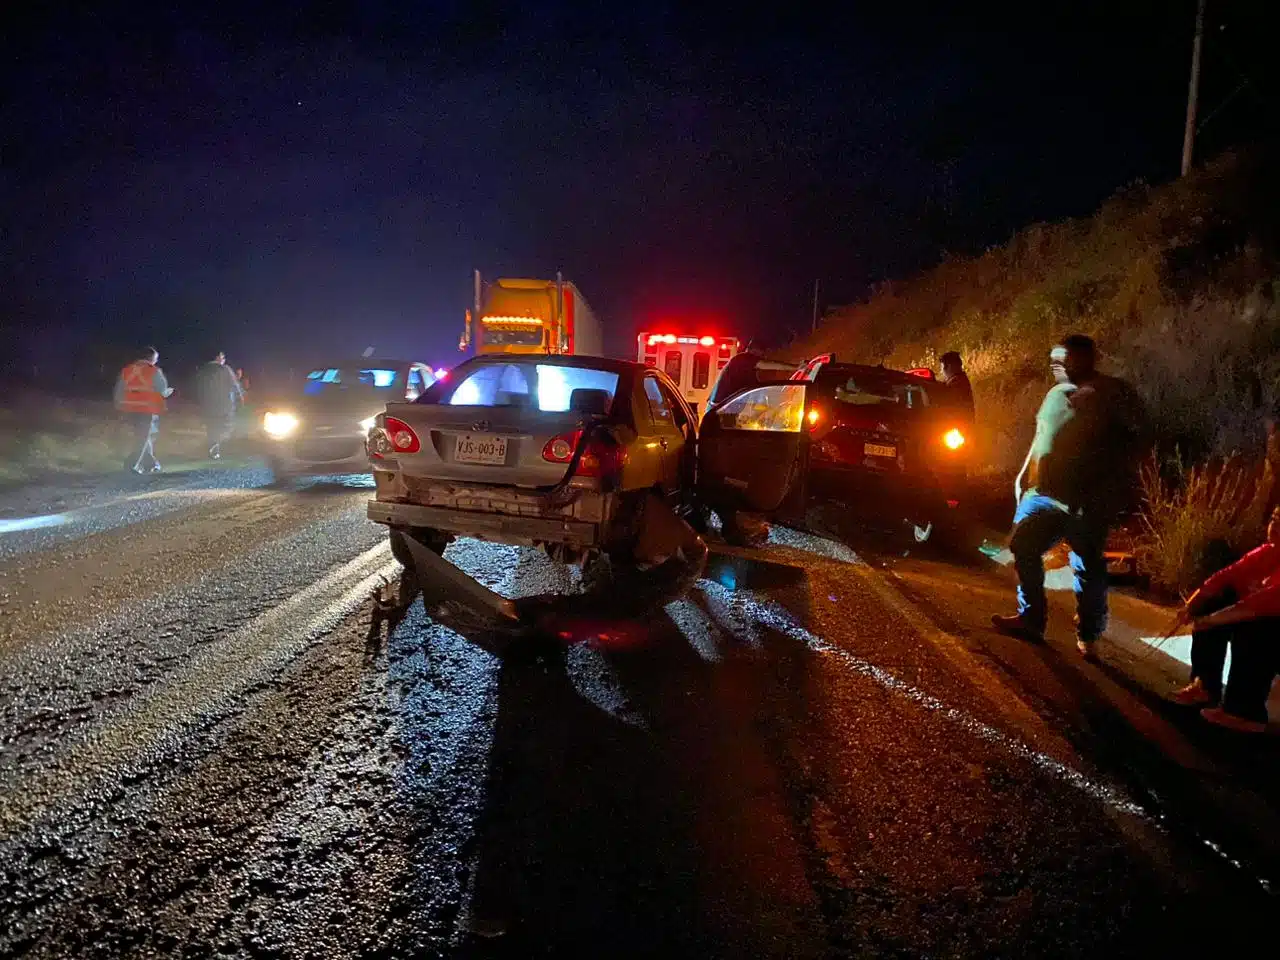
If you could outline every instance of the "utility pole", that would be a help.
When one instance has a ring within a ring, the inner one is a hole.
[[[1181,175],[1186,177],[1192,166],[1201,67],[1206,0],[1198,0],[1197,12],[1193,45],[1191,71],[1181,165]]]
[[[819,280],[815,278],[814,285],[812,315],[812,332],[816,332],[818,326],[819,308]]]

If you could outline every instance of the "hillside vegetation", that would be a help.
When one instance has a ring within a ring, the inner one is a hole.
[[[1228,154],[1180,181],[1157,187],[1138,184],[1117,192],[1093,217],[1033,226],[977,257],[950,259],[910,281],[881,284],[865,302],[829,311],[815,335],[790,346],[788,354],[809,356],[831,350],[839,357],[897,367],[932,366],[946,350],[960,350],[973,383],[979,420],[975,462],[991,479],[1016,472],[1032,435],[1035,410],[1050,383],[1047,352],[1067,332],[1083,332],[1095,337],[1103,354],[1103,368],[1131,380],[1147,403],[1159,445],[1144,474],[1143,511],[1131,524],[1144,568],[1159,587],[1184,592],[1195,586],[1214,560],[1251,548],[1261,537],[1269,491],[1278,488],[1276,463],[1262,469],[1265,417],[1280,401],[1280,166],[1269,155]]]
[[[1276,228],[1280,218],[1278,170],[1264,155],[1227,155],[1183,180],[1155,188],[1140,184],[1118,191],[1093,217],[1025,228],[1006,244],[975,257],[950,259],[915,279],[881,285],[866,302],[829,311],[817,332],[787,352],[810,355],[830,350],[843,357],[895,366],[937,366],[937,357],[950,348],[961,351],[973,382],[982,426],[978,449],[988,470],[1014,471],[1026,450],[1035,409],[1049,383],[1046,353],[1061,335],[1078,330],[1096,337],[1108,369],[1133,381],[1148,402],[1163,452],[1194,462],[1233,451],[1261,448],[1263,410],[1280,399],[1280,245]]]

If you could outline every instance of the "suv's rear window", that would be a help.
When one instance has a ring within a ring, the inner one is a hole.
[[[617,389],[619,375],[615,372],[593,368],[518,362],[488,363],[456,369],[449,381],[439,381],[418,402],[470,406],[497,407],[529,407],[544,412],[569,412],[574,390],[604,391],[611,403]]]
[[[819,375],[817,385],[823,394],[838,402],[855,406],[899,405],[911,409],[922,409],[929,406],[930,398],[925,383],[921,377],[921,383],[905,382],[873,370],[864,372],[841,372],[833,371]]]
[[[351,388],[363,388],[377,390],[393,390],[402,385],[400,369],[376,366],[365,367],[319,368],[311,371],[307,374],[304,390],[305,394],[310,395]]]

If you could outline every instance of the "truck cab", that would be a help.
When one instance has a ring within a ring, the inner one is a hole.
[[[477,280],[477,308],[474,318],[469,314],[466,328],[459,346],[461,350],[473,345],[477,355],[498,353],[532,355],[599,355],[602,349],[601,334],[598,320],[576,286],[569,281],[513,278],[500,278],[481,288]]]

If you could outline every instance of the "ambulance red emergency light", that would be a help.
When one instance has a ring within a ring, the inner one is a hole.
[[[661,370],[672,379],[698,417],[706,406],[712,389],[720,373],[731,358],[741,350],[741,344],[737,338],[699,334],[656,332],[645,331],[638,335],[638,361]]]

